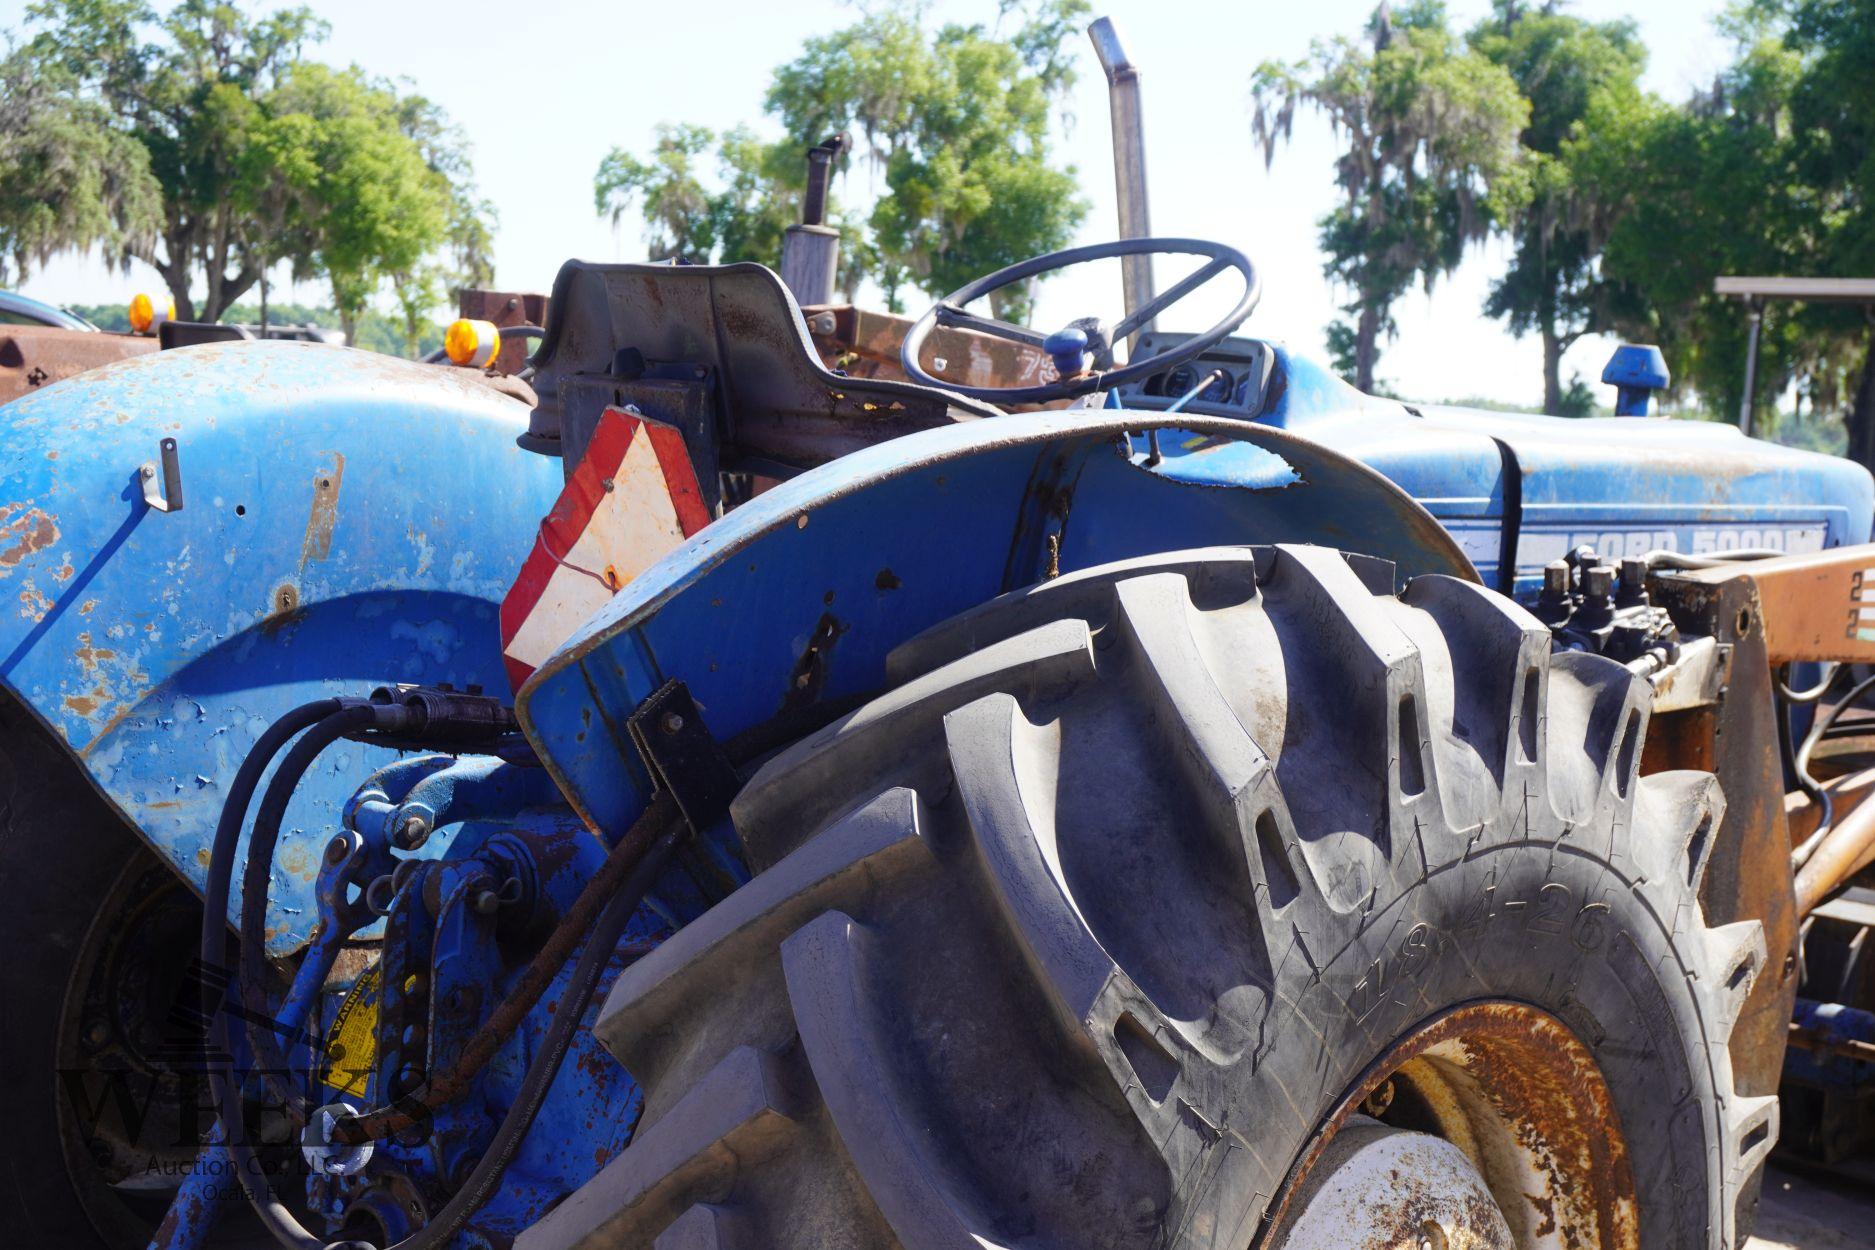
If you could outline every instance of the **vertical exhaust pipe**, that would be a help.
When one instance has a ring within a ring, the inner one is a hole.
[[[832,304],[838,264],[840,232],[825,224],[828,189],[835,160],[847,150],[849,138],[841,133],[806,151],[808,168],[802,223],[788,227],[784,234],[779,273],[800,306]]]
[[[1111,18],[1101,17],[1087,29],[1109,84],[1112,143],[1120,237],[1143,238],[1151,235],[1138,69],[1128,58]],[[1150,256],[1130,256],[1121,258],[1125,308],[1130,313],[1150,301],[1156,293]]]

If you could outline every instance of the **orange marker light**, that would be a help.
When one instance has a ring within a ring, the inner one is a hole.
[[[444,350],[455,365],[482,368],[490,365],[500,348],[500,337],[498,329],[491,321],[464,318],[452,322],[444,334]]]
[[[175,318],[174,299],[166,300],[160,305],[148,294],[139,292],[130,302],[127,315],[129,323],[134,333],[141,335],[153,334],[160,323]]]

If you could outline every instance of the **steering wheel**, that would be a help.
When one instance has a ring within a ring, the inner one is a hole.
[[[936,303],[917,320],[903,339],[900,365],[911,380],[971,397],[1001,403],[1035,403],[1070,398],[1139,379],[1197,356],[1220,342],[1247,318],[1260,298],[1260,280],[1253,264],[1238,250],[1210,241],[1185,238],[1136,238],[1067,249],[1018,262],[965,285]],[[1193,255],[1209,258],[1208,263],[1110,326],[1094,318],[1081,318],[1051,335],[998,319],[969,313],[964,306],[1003,287],[1081,263],[1117,257],[1160,254]],[[981,332],[1049,353],[1059,376],[1055,382],[1031,386],[999,387],[962,385],[928,375],[918,362],[925,341],[936,326]],[[1210,329],[1168,350],[1113,369],[1111,348],[1226,269],[1235,269],[1244,280],[1243,294],[1233,310]]]

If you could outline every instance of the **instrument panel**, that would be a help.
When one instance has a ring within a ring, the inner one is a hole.
[[[1180,410],[1253,419],[1260,411],[1275,357],[1268,343],[1257,339],[1229,337],[1199,356],[1115,389],[1122,407],[1150,410],[1167,410],[1213,374],[1218,374],[1194,397],[1182,405]],[[1195,336],[1154,331],[1140,334],[1135,356],[1143,358],[1169,351]]]

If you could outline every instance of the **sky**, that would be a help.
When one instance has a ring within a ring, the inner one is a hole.
[[[310,55],[400,80],[443,106],[471,135],[479,190],[496,206],[496,286],[545,291],[564,259],[635,260],[645,256],[641,224],[629,217],[616,228],[593,212],[592,178],[601,158],[615,145],[645,154],[659,122],[766,126],[760,103],[773,68],[795,56],[803,39],[854,21],[859,10],[839,0],[691,0],[683,5],[544,0],[525,5],[492,1],[324,0],[313,4],[332,32]],[[1242,331],[1322,355],[1323,331],[1342,300],[1323,277],[1314,224],[1333,204],[1335,141],[1326,123],[1305,113],[1267,171],[1250,133],[1249,75],[1260,60],[1300,58],[1315,38],[1360,31],[1375,0],[1096,0],[1096,12],[1113,17],[1141,74],[1154,233],[1217,239],[1243,250],[1260,268],[1264,298]],[[1479,311],[1507,253],[1490,242],[1427,293],[1415,291],[1395,309],[1400,332],[1379,361],[1379,379],[1400,394],[1423,400],[1469,398],[1535,406],[1541,398],[1540,348],[1535,338],[1516,339]],[[1635,15],[1651,57],[1645,85],[1674,100],[1710,83],[1728,51],[1712,24],[1721,0],[1576,0],[1569,11],[1597,21]],[[1080,42],[1081,74],[1067,105],[1073,123],[1057,136],[1059,155],[1076,168],[1091,208],[1075,242],[1097,242],[1117,236],[1105,81],[1088,43]],[[92,257],[69,256],[32,275],[21,290],[54,303],[107,303],[163,288],[153,271],[139,264],[127,278]],[[1035,322],[1044,331],[1081,315],[1119,316],[1121,295],[1116,271],[1066,276],[1044,286]],[[1161,329],[1202,330],[1233,300],[1221,281],[1162,320]],[[1585,338],[1565,358],[1564,370],[1597,381],[1613,342]],[[996,0],[934,0],[935,20],[994,23]],[[873,187],[870,169],[858,161],[836,193],[864,201]],[[1464,29],[1488,12],[1489,0],[1448,0],[1454,22]],[[0,0],[0,29],[20,27],[27,0]],[[291,298],[325,303],[324,289],[308,284]],[[1161,288],[1178,275],[1162,267]]]

